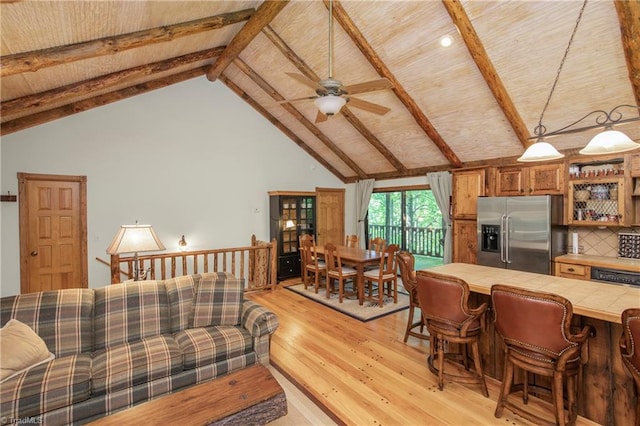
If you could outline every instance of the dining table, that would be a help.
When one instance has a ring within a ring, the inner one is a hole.
[[[364,270],[367,265],[378,265],[384,253],[373,250],[369,250],[356,247],[349,247],[341,245],[335,248],[339,251],[341,262],[346,265],[353,267],[357,270],[356,284],[359,304],[362,305],[364,302]],[[316,246],[316,254],[321,257],[324,257],[325,250],[324,246]]]

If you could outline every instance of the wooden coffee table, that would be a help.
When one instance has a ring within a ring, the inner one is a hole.
[[[265,424],[287,414],[287,405],[284,391],[276,380],[264,366],[256,364],[225,376],[172,393],[91,422],[91,426],[121,425],[130,424],[159,425],[175,424],[186,425],[260,425]]]

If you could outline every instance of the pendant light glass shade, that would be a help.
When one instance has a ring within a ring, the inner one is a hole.
[[[345,106],[346,100],[340,96],[330,95],[318,97],[314,102],[315,104],[322,113],[328,116],[330,116],[338,113],[344,104]]]
[[[640,144],[636,143],[623,133],[607,127],[604,131],[594,136],[588,144],[578,153],[585,155],[597,155],[624,152],[632,150],[640,147]]]
[[[521,157],[516,160],[519,162],[532,162],[550,160],[558,159],[564,157],[564,155],[557,151],[552,145],[548,143],[543,141],[542,139],[538,139],[535,143],[528,147]]]

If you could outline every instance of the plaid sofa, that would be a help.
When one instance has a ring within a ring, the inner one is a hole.
[[[36,366],[0,384],[0,419],[2,424],[33,422],[49,425],[82,424],[150,399],[214,378],[255,363],[269,364],[269,338],[278,326],[278,319],[274,314],[254,302],[243,299],[243,281],[228,273],[207,273],[179,277],[161,281],[144,281],[118,284],[96,289],[68,289],[11,296],[0,299],[0,325],[14,318],[28,325],[44,340],[56,359]]]

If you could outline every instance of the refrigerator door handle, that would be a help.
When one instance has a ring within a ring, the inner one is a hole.
[[[511,219],[510,215],[507,215],[505,221],[506,226],[505,227],[504,249],[505,253],[506,263],[509,264],[511,263],[510,255],[509,250],[510,228],[510,225]]]
[[[506,261],[505,244],[506,240],[505,233],[506,225],[506,221],[507,217],[503,214],[501,217],[501,226],[500,247],[500,259],[502,263],[505,263]]]

